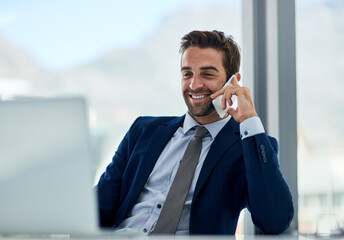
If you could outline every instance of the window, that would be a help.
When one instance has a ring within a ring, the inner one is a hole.
[[[90,119],[94,152],[95,183],[110,161],[119,143],[135,118],[141,115],[182,115],[187,111],[180,91],[180,61],[179,46],[181,37],[188,32],[194,30],[220,30],[233,36],[240,46],[242,46],[241,0],[188,0],[160,1],[154,0],[138,1],[113,1],[109,0],[91,1],[78,0],[72,1],[65,0],[49,2],[41,0],[30,2],[15,0],[13,1],[0,1],[0,99],[28,97],[44,97],[80,95],[85,97],[90,107]],[[238,228],[241,232],[242,224]]]
[[[50,2],[42,1],[28,2],[16,0],[0,2],[0,98],[6,99],[12,97],[81,95],[86,98],[91,109],[90,116],[94,146],[94,157],[97,170],[95,181],[110,161],[115,150],[131,123],[140,115],[183,115],[186,110],[180,90],[180,59],[179,50],[180,38],[186,33],[193,30],[221,30],[233,36],[241,46],[241,0],[163,1],[148,0],[144,1],[110,1],[106,0],[96,1],[58,1]]]
[[[297,0],[296,5],[296,35],[297,57],[298,119],[298,177],[299,199],[299,232],[304,233],[311,233],[316,231],[318,223],[324,215],[332,214],[343,227],[344,211],[344,179],[343,175],[344,163],[344,142],[342,138],[344,134],[343,124],[344,120],[344,83],[343,79],[344,73],[343,65],[344,61],[344,50],[343,46],[344,38],[344,23],[343,19],[344,13],[344,1],[333,1],[323,0],[315,1]]]

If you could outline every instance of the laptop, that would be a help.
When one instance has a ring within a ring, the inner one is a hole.
[[[45,234],[96,235],[108,233],[99,229],[96,195],[93,185],[92,166],[86,104],[83,98],[61,98],[0,101],[0,234]]]

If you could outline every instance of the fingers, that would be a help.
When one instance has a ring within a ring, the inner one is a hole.
[[[223,95],[222,101],[224,105],[226,101],[227,103],[228,101],[229,106],[232,106],[233,102],[232,101],[232,96],[233,94],[229,91],[225,91]]]
[[[238,111],[234,108],[230,107],[232,108],[228,108],[230,109],[226,112],[233,117],[235,119],[236,119],[235,116],[236,116]]]
[[[221,95],[223,95],[227,92],[229,91],[227,89],[233,88],[233,86],[226,86],[222,88],[211,95],[209,96],[213,99],[214,99]]]
[[[226,93],[226,91],[222,97],[221,101],[222,105],[222,108],[223,110],[226,109],[227,104]]]
[[[211,95],[209,96],[213,99],[214,99],[221,95],[225,92],[225,88],[223,88],[219,90]]]
[[[231,80],[231,85],[236,87],[240,87],[239,82],[241,79],[241,74],[238,72],[233,75],[232,76],[229,80],[230,82]],[[221,95],[225,92],[228,87],[229,86],[226,86],[214,93],[210,96],[213,100],[214,99]],[[235,94],[235,92],[232,92],[232,94]]]
[[[227,87],[223,88],[209,96],[213,99],[214,99],[222,95],[221,104],[222,109],[226,109],[228,103],[229,106],[232,106],[233,103],[231,98],[232,98],[233,95],[236,95],[236,91],[237,91],[236,87],[230,86],[225,86]]]
[[[238,82],[241,78],[240,72],[239,74],[238,72],[230,78],[230,86],[228,83],[221,89],[214,93],[210,96],[213,100],[221,95],[223,95],[222,99],[221,100],[221,105],[222,109],[226,109],[228,103],[229,107],[233,105],[232,96],[234,95],[238,95],[238,91],[239,91],[241,86],[240,86]]]

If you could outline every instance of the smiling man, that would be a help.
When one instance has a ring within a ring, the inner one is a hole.
[[[188,109],[187,113],[180,117],[140,117],[134,122],[119,146],[111,162],[100,179],[97,188],[99,200],[100,225],[117,229],[133,229],[149,234],[235,234],[238,218],[242,209],[247,207],[251,213],[253,223],[265,234],[278,234],[287,229],[293,216],[293,206],[291,194],[279,168],[277,153],[278,145],[276,140],[265,133],[264,128],[256,112],[249,89],[238,84],[241,78],[239,71],[240,63],[240,53],[237,44],[229,37],[218,31],[193,31],[183,36],[181,46],[181,86],[184,99]],[[213,99],[222,95],[222,108],[232,104],[232,96],[237,96],[238,107],[229,109],[224,118],[220,118],[213,105]],[[233,74],[232,86],[222,87]]]

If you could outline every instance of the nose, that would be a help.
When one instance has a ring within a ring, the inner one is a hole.
[[[190,89],[195,90],[203,87],[203,83],[201,79],[200,78],[195,76],[195,77],[192,78],[189,86]]]

